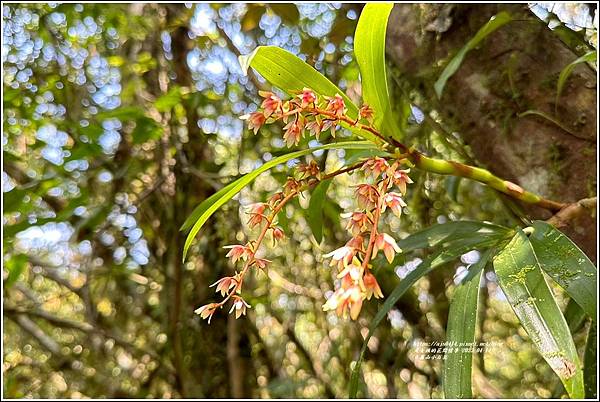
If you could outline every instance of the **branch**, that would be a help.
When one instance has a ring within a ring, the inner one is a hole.
[[[16,164],[6,160],[5,159],[3,165],[3,170],[21,187],[27,188],[36,185],[41,181],[32,179],[24,173]],[[44,202],[50,206],[55,212],[60,212],[65,206],[65,201],[59,198],[44,194],[40,196]]]
[[[597,197],[593,197],[580,200],[574,203],[568,205],[562,209],[548,220],[546,221],[551,224],[557,228],[565,227],[575,218],[585,212],[589,212],[593,209],[597,209]]]
[[[362,124],[357,120],[352,119],[346,115],[339,116],[333,112],[317,108],[307,108],[307,112],[320,115],[346,123],[358,129],[367,131],[386,142],[387,144],[396,148],[396,152],[401,151],[405,153],[404,157],[414,164],[418,168],[433,173],[445,175],[451,175],[468,178],[485,184],[499,191],[523,202],[536,205],[545,209],[553,211],[557,211],[565,207],[567,204],[561,203],[546,199],[536,194],[527,191],[516,184],[498,177],[493,174],[488,170],[454,161],[430,158],[412,147],[409,147],[390,136],[384,135],[375,128],[373,126]]]
[[[135,355],[140,356],[146,354],[155,360],[161,365],[162,363],[160,357],[153,351],[140,349],[136,346],[105,330],[92,325],[86,322],[81,322],[67,319],[55,316],[41,309],[29,310],[18,308],[4,306],[4,312],[19,325],[38,340],[44,347],[53,353],[61,355],[60,346],[57,349],[53,343],[57,345],[55,341],[43,332],[29,317],[41,318],[58,327],[73,329],[89,334],[96,334],[114,340],[116,344],[122,347]],[[165,365],[169,371],[173,372],[173,368],[169,365]]]
[[[4,312],[10,315],[19,315],[23,316],[26,315],[31,317],[40,318],[45,320],[59,327],[73,329],[88,333],[94,332],[94,327],[88,323],[71,320],[58,317],[51,314],[43,310],[28,310],[10,307],[5,307]]]
[[[67,279],[61,277],[55,270],[57,267],[46,264],[42,261],[35,257],[29,255],[29,260],[31,264],[40,268],[39,274],[49,279],[66,288],[77,295],[82,297],[82,289],[78,287],[73,286]]]
[[[61,347],[55,340],[48,335],[33,321],[25,315],[21,314],[12,314],[9,309],[5,308],[4,311],[10,318],[26,332],[32,336],[38,343],[53,354],[53,355],[62,356]]]

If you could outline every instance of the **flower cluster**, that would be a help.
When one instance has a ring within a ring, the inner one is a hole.
[[[277,214],[289,198],[294,195],[293,191],[286,196],[282,193],[277,193],[266,203],[256,203],[249,206],[248,214],[249,216],[248,225],[252,228],[259,226],[261,230],[256,241],[250,241],[243,245],[235,245],[223,246],[229,250],[226,255],[234,265],[239,261],[243,261],[243,268],[233,276],[221,278],[209,287],[216,287],[215,291],[225,297],[221,302],[207,304],[194,311],[204,319],[208,318],[209,323],[217,308],[221,307],[229,300],[233,301],[229,314],[235,312],[236,319],[246,313],[247,308],[251,307],[240,295],[244,278],[249,269],[255,267],[264,271],[272,261],[257,256],[257,251],[266,235],[270,232],[274,243],[283,239],[285,235],[282,229],[276,225],[275,220]]]
[[[408,175],[409,171],[400,169],[399,162],[395,162],[390,165],[385,158],[376,157],[367,160],[362,166],[367,175],[373,178],[373,184],[360,184],[356,186],[355,193],[359,210],[341,216],[349,219],[346,227],[353,236],[344,246],[324,256],[331,259],[330,266],[337,266],[338,272],[339,286],[323,307],[324,311],[335,310],[338,315],[345,317],[349,315],[353,320],[358,317],[364,300],[373,297],[382,298],[383,294],[375,277],[371,272],[371,267],[369,263],[381,250],[390,264],[394,258],[395,254],[401,251],[393,237],[378,230],[378,225],[381,215],[388,208],[398,217],[406,205],[402,197],[406,191],[406,183],[413,183]],[[391,191],[395,185],[400,192]]]
[[[228,313],[235,313],[236,319],[245,314],[247,309],[251,307],[240,295],[245,276],[252,267],[262,270],[266,270],[271,262],[267,259],[258,257],[257,252],[265,238],[270,234],[274,246],[286,237],[283,229],[276,224],[276,216],[286,203],[298,194],[304,186],[318,183],[318,178],[321,174],[318,165],[312,160],[309,164],[299,165],[297,169],[302,177],[298,180],[292,177],[288,178],[281,192],[274,193],[267,202],[251,204],[248,208],[247,213],[249,217],[247,223],[250,228],[260,228],[259,234],[255,241],[249,241],[245,244],[223,246],[228,251],[226,255],[234,265],[239,262],[243,263],[241,271],[237,271],[235,275],[222,278],[209,287],[215,287],[215,293],[220,293],[223,298],[222,302],[205,304],[194,311],[204,319],[208,319],[209,323],[217,309],[222,307],[229,301],[233,302]]]
[[[280,120],[285,124],[283,137],[288,147],[298,144],[303,136],[307,132],[318,139],[321,133],[331,130],[331,135],[335,137],[336,128],[343,121],[352,124],[358,124],[361,119],[372,124],[374,114],[373,109],[367,105],[360,107],[358,119],[352,120],[346,115],[347,109],[343,97],[337,93],[334,97],[320,96],[310,89],[305,88],[292,99],[284,101],[272,92],[258,91],[264,99],[258,111],[240,117],[248,122],[248,127],[256,134],[262,126]]]
[[[224,246],[228,251],[226,255],[233,264],[242,263],[242,268],[232,276],[222,278],[210,286],[224,298],[221,302],[207,304],[194,311],[209,322],[217,309],[222,308],[228,301],[232,301],[229,313],[234,313],[237,319],[251,307],[240,295],[245,275],[251,268],[266,269],[271,261],[257,256],[257,252],[266,236],[270,234],[274,245],[286,237],[283,229],[276,224],[276,217],[286,203],[302,191],[326,179],[361,168],[372,181],[354,187],[359,210],[342,216],[349,219],[346,227],[353,236],[344,246],[326,255],[337,268],[340,285],[323,306],[324,310],[335,310],[338,315],[345,317],[349,314],[353,320],[358,317],[364,300],[373,297],[382,298],[383,294],[371,269],[370,262],[381,250],[389,262],[401,251],[393,237],[378,230],[378,225],[381,215],[388,208],[398,217],[406,205],[402,198],[406,191],[406,185],[413,182],[408,176],[409,170],[400,169],[400,160],[389,162],[385,158],[375,157],[358,164],[324,175],[315,161],[296,167],[297,177],[289,177],[280,192],[273,194],[267,201],[250,205],[248,213],[248,224],[250,228],[260,228],[257,239],[243,244]],[[291,99],[284,101],[271,92],[259,92],[264,99],[258,111],[241,117],[248,120],[248,127],[256,133],[263,125],[281,120],[285,125],[283,137],[289,147],[297,144],[306,132],[318,139],[320,133],[330,130],[334,137],[336,128],[341,122],[369,131],[381,139],[385,140],[373,126],[374,110],[367,105],[361,106],[355,119],[348,117],[343,97],[338,94],[332,97],[320,96],[310,89],[305,88]],[[392,191],[395,185],[399,192]]]

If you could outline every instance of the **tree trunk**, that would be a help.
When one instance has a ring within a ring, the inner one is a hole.
[[[458,132],[480,164],[499,176],[517,183],[526,189],[556,201],[571,202],[594,196],[596,191],[596,73],[584,63],[576,67],[567,82],[562,95],[555,106],[557,79],[562,69],[578,57],[540,20],[523,4],[492,4],[478,5],[456,4],[397,4],[391,14],[387,34],[387,55],[412,87],[423,94],[430,110],[436,109],[447,128]],[[488,36],[478,47],[469,52],[456,72],[447,82],[441,98],[437,98],[433,85],[450,59],[466,44],[489,19],[501,11],[507,11],[515,19]],[[590,209],[582,209],[582,213],[560,228],[570,237],[595,261],[596,257],[596,225]],[[526,207],[527,212],[533,219],[549,219],[551,214],[538,208]],[[540,111],[558,121],[563,127],[537,115],[518,116],[528,110]]]

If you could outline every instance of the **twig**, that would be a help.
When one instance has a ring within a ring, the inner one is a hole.
[[[8,317],[10,318],[26,332],[32,336],[39,344],[56,356],[63,356],[60,345],[48,335],[33,321],[25,315],[21,314],[11,314],[10,310],[4,308],[4,312],[8,313]]]
[[[589,211],[593,209],[597,209],[597,197],[593,197],[580,200],[574,203],[568,205],[562,209],[548,220],[547,222],[558,228],[566,226],[576,217],[584,212]]]

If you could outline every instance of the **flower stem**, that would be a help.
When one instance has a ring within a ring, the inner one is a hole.
[[[218,307],[222,307],[229,299],[241,289],[245,275],[255,260],[255,255],[263,241],[269,228],[270,228],[277,215],[289,201],[303,191],[309,188],[317,185],[321,181],[330,179],[341,174],[350,172],[359,168],[365,163],[363,161],[342,169],[340,169],[325,175],[321,178],[306,184],[302,186],[298,189],[291,192],[280,201],[273,209],[271,213],[266,219],[266,223],[259,234],[257,238],[254,242],[252,254],[248,259],[239,275],[239,281],[237,281],[236,285],[222,301],[218,303]]]
[[[378,225],[380,218],[381,214],[382,202],[384,198],[385,192],[380,192],[377,201],[373,218],[372,227],[370,234],[369,241],[367,248],[362,265],[362,270],[363,272],[367,269],[369,261],[371,259],[374,246],[377,237],[378,231]],[[382,186],[383,190],[387,188],[387,182]]]

